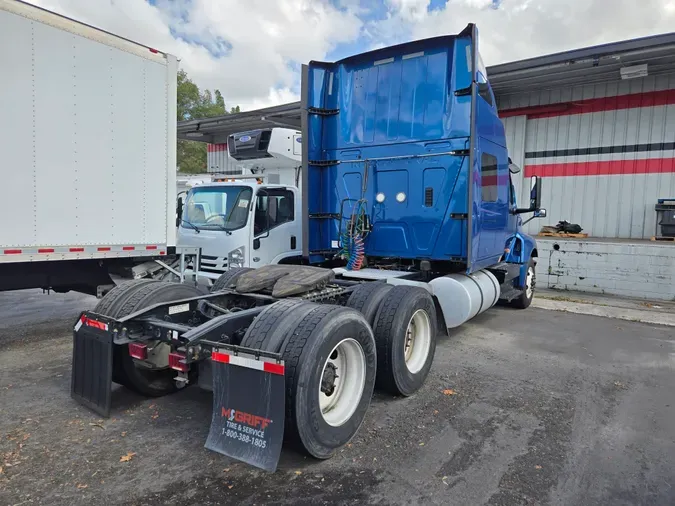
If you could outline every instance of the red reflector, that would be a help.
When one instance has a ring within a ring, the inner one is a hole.
[[[224,363],[228,363],[230,362],[229,357],[230,359],[230,355],[213,351],[211,357],[213,361]]]
[[[188,372],[188,365],[181,361],[185,360],[185,356],[179,353],[173,352],[169,354],[169,366],[173,369],[182,372]]]
[[[52,248],[40,248],[42,249],[38,249],[38,253],[54,253],[54,249]]]
[[[82,322],[86,325],[90,327],[95,328],[102,330],[108,330],[108,325],[105,323],[85,317],[82,317]]]
[[[151,53],[157,54],[158,52],[158,50],[152,48],[148,48]]]
[[[109,247],[100,247],[96,249],[98,250],[96,251],[102,252],[111,251],[111,248]]]
[[[157,248],[157,246],[152,245],[150,246],[146,246],[146,250],[156,250]]]
[[[135,247],[133,246],[125,246],[121,249],[123,249],[123,251],[130,251],[135,249]]]
[[[13,254],[21,254],[22,252],[22,250],[18,249],[6,249],[5,251],[4,249],[4,254],[8,254],[6,255]]]
[[[147,345],[139,343],[129,343],[128,347],[130,356],[133,358],[143,360],[147,359]]]
[[[80,248],[69,248],[69,251],[72,252],[84,252],[84,248],[78,247]]]
[[[284,375],[285,366],[283,364],[279,364],[270,362],[265,362],[263,371],[268,372],[273,374]]]
[[[160,251],[160,255],[164,255],[167,253],[164,251]]]

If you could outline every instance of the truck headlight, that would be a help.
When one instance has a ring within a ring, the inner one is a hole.
[[[245,267],[245,246],[240,247],[235,249],[228,253],[228,268],[235,267]]]

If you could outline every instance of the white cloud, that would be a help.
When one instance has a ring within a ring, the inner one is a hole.
[[[228,106],[240,105],[243,110],[299,99],[293,90],[297,88],[299,75],[290,65],[324,58],[337,43],[353,41],[358,35],[361,25],[359,18],[350,10],[338,10],[325,0],[158,0],[155,7],[143,0],[30,0],[35,4],[141,43],[176,55],[190,76],[200,87],[220,89]],[[203,46],[229,50],[224,57],[217,58]],[[197,40],[203,45],[187,42]]]
[[[223,0],[155,0],[156,7],[143,0],[28,0],[44,7],[142,43],[176,55],[193,80],[202,88],[220,89],[228,106],[239,105],[244,110],[297,100],[299,87],[299,64],[314,59],[322,60],[334,48],[342,43],[352,44],[361,36],[363,50],[425,37],[457,33],[472,21],[479,26],[481,53],[487,65],[614,41],[672,31],[675,24],[675,0],[501,0],[495,10],[492,0],[449,0],[445,8],[429,10],[430,0],[380,0],[384,6],[384,19],[372,20],[372,12],[383,13],[374,0]],[[206,47],[226,53],[221,57],[214,56]]]
[[[600,44],[672,31],[675,26],[675,12],[672,7],[673,0],[558,0],[502,0],[495,9],[491,0],[449,0],[444,9],[425,12],[424,16],[411,16],[409,4],[428,5],[429,1],[403,0],[388,0],[391,7],[390,18],[380,26],[380,35],[390,38],[390,43],[398,42],[397,35],[400,31],[400,20],[408,21],[410,38],[416,39],[460,32],[469,22],[476,23],[479,29],[481,53],[486,64],[494,64]],[[387,22],[392,26],[386,30]]]

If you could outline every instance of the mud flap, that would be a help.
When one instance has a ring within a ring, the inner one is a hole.
[[[108,417],[110,413],[113,354],[113,338],[111,333],[107,331],[107,324],[89,318],[83,314],[77,322],[74,328],[71,388],[71,397],[81,404],[104,417]]]
[[[213,410],[210,430],[205,446],[206,448],[247,463],[256,467],[272,472],[276,470],[283,442],[285,410],[285,381],[283,361],[279,361],[262,357],[256,358],[252,355],[221,350],[212,352],[213,398]]]

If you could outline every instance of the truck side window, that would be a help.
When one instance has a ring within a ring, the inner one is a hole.
[[[254,234],[257,235],[264,233],[271,229],[284,223],[289,222],[294,220],[294,196],[292,191],[284,189],[266,189],[258,193],[255,210],[254,229]]]
[[[491,107],[494,104],[492,94],[487,80],[485,76],[480,72],[477,72],[478,92],[479,96],[482,97]]]
[[[496,157],[487,153],[482,153],[481,158],[481,198],[483,202],[496,202],[498,199],[498,162]]]

